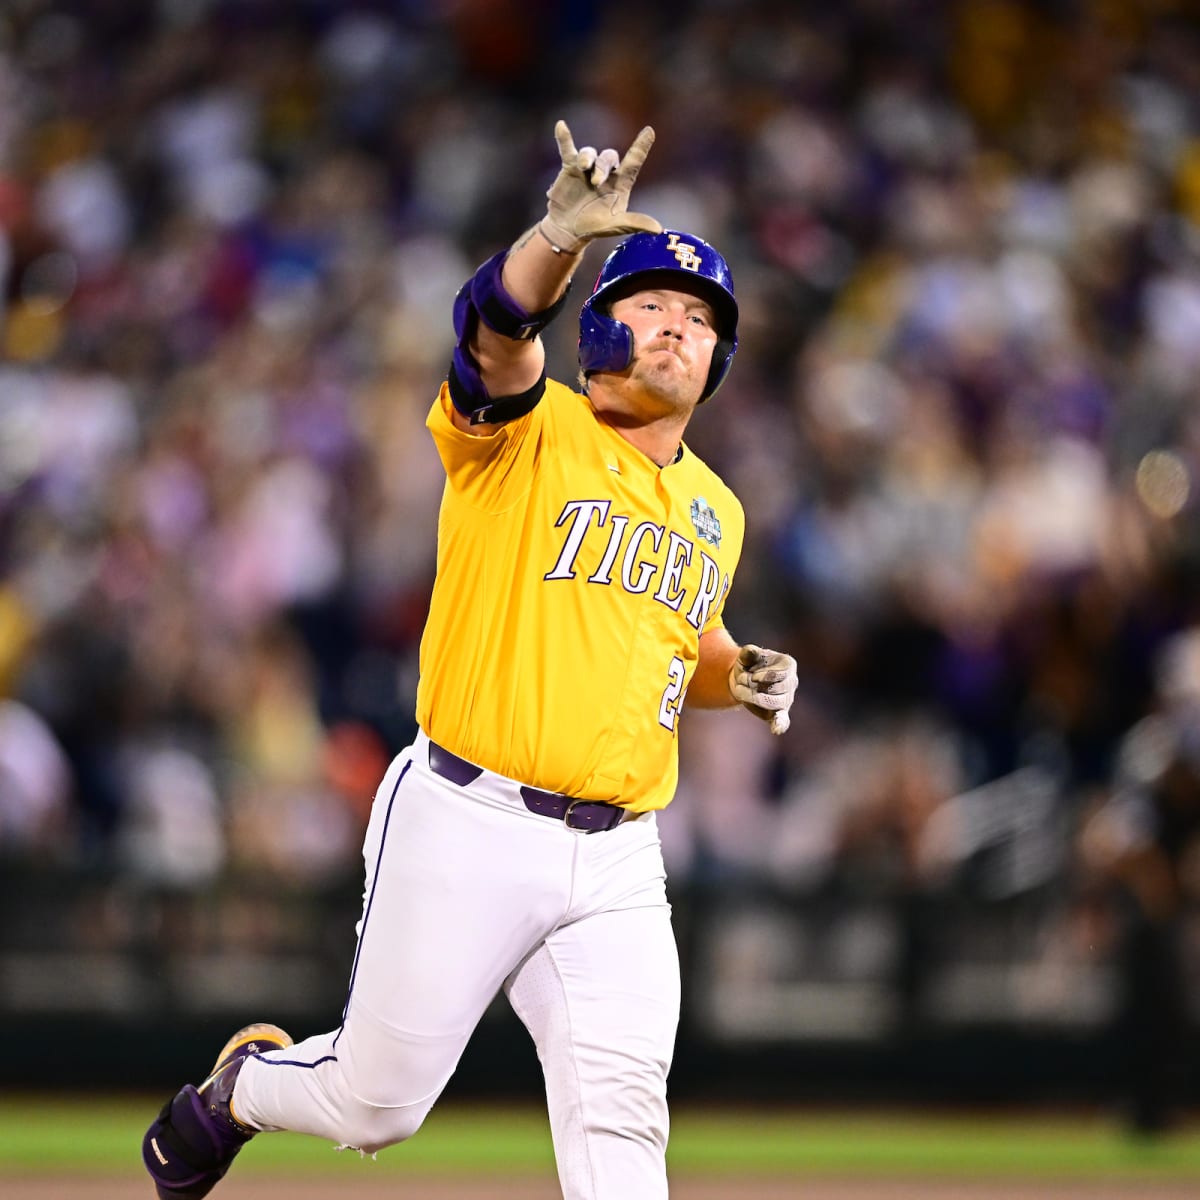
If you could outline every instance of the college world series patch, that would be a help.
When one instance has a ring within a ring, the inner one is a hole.
[[[697,497],[691,502],[690,514],[693,525],[699,538],[719,548],[721,537],[721,524],[715,512],[707,503],[703,497]]]

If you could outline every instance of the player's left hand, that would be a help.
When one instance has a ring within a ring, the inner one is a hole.
[[[772,733],[778,735],[786,731],[790,724],[789,711],[793,703],[798,684],[797,664],[794,658],[784,653],[748,644],[742,646],[729,672],[729,686],[731,695],[754,715],[769,722]]]

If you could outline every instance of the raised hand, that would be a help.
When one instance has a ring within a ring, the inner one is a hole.
[[[594,238],[644,232],[657,233],[662,231],[662,225],[650,215],[627,211],[631,189],[654,141],[654,130],[649,126],[642,128],[622,159],[612,148],[598,152],[590,145],[578,150],[566,122],[559,119],[554,129],[562,164],[559,174],[547,193],[548,211],[539,226],[540,232],[559,253],[577,253]]]

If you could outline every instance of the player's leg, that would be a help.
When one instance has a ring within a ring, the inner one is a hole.
[[[258,1089],[268,1093],[266,1106],[257,1103],[253,1087],[246,1088],[251,1055],[239,1055],[228,1070],[220,1073],[221,1086],[204,1092],[188,1084],[164,1107],[143,1138],[143,1159],[163,1200],[190,1200],[207,1195],[228,1169],[237,1153],[255,1133],[284,1128],[323,1133],[337,1142],[348,1127],[364,1129],[373,1113],[356,1098],[344,1071],[338,1069],[334,1044],[340,1030],[293,1045],[287,1035],[274,1040],[275,1052],[267,1045],[253,1047],[256,1058],[266,1051],[277,1070],[287,1063],[290,1079],[286,1087]],[[408,752],[394,759],[378,788],[363,848],[366,876],[363,915],[358,925],[360,945],[379,878],[389,872],[384,859],[388,832],[400,795],[400,786],[411,765]],[[406,1114],[410,1130],[419,1125],[424,1112]],[[268,1079],[283,1083],[274,1070]]]
[[[679,1015],[679,965],[662,878],[661,857],[653,824],[636,823],[608,833],[584,836],[580,882],[589,863],[602,878],[608,902],[621,907],[597,909],[556,929],[511,976],[505,987],[513,1007],[532,1034],[543,1067],[560,1181],[566,1200],[663,1200],[667,1195],[665,1156],[668,1131],[666,1085]]]
[[[235,1102],[240,1119],[259,1128],[281,1128],[314,1134],[370,1151],[414,1134],[450,1077],[480,1017],[514,967],[560,918],[570,893],[569,859],[556,824],[528,812],[518,800],[492,798],[484,780],[466,790],[429,771],[427,758],[418,752],[381,789],[366,842],[368,884],[349,996],[341,1030],[247,1062],[236,1087]]]

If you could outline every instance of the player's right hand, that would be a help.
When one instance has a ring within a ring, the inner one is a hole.
[[[797,661],[790,655],[750,644],[741,647],[729,673],[729,690],[734,699],[756,716],[768,722],[772,733],[777,735],[787,731],[790,725],[789,709],[792,705],[798,685]]]
[[[554,128],[562,165],[559,174],[547,193],[548,211],[540,226],[543,234],[557,250],[575,254],[594,238],[643,232],[660,233],[663,226],[648,214],[627,211],[632,187],[654,141],[654,130],[648,126],[642,129],[622,159],[613,148],[598,152],[590,145],[577,150],[566,122],[560,119]]]

